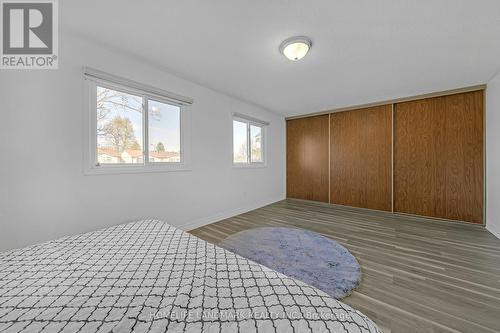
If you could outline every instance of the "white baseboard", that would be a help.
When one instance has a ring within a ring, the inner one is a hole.
[[[285,195],[280,195],[280,196],[264,200],[245,206],[223,212],[209,216],[194,220],[177,227],[185,231],[188,231],[213,223],[235,216],[260,208],[285,199]]]
[[[500,239],[500,225],[497,226],[493,225],[487,223],[486,225],[486,229],[496,237]]]

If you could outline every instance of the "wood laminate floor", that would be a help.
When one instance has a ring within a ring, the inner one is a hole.
[[[399,333],[420,332],[500,332],[500,241],[482,227],[467,224],[444,222],[415,217],[336,206],[299,200],[288,199],[259,209],[193,230],[191,233],[207,241],[216,244],[229,235],[246,229],[264,226],[284,226],[302,228],[320,233],[337,241],[349,249],[361,264],[363,275],[362,282],[354,293],[342,301],[371,317],[384,332]]]

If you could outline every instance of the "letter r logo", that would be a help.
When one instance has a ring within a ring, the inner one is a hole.
[[[2,2],[3,24],[3,54],[51,54],[53,45],[53,30],[52,3],[36,2],[31,3],[25,2]]]

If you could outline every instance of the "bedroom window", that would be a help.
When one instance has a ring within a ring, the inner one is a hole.
[[[88,138],[89,147],[85,170],[89,174],[109,173],[167,171],[186,170],[189,155],[188,142],[188,105],[193,102],[186,98],[179,99],[176,95],[131,81],[86,68],[85,74],[89,104],[87,115],[90,126]]]
[[[233,118],[233,165],[237,167],[261,166],[265,166],[265,130],[268,123],[242,115],[235,115]]]

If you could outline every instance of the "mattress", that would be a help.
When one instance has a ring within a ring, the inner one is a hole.
[[[379,332],[375,324],[363,314],[316,289],[209,243],[159,220],[145,220],[52,241],[0,254],[0,331],[13,332],[239,332]]]

